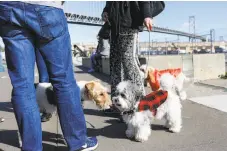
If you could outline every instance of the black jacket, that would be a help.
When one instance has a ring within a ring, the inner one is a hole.
[[[118,34],[121,27],[136,29],[141,29],[143,26],[143,20],[147,17],[151,17],[152,19],[152,14],[150,5],[150,1],[108,1],[107,0],[106,5],[103,11],[108,13],[108,17],[111,27],[112,34],[114,33]]]

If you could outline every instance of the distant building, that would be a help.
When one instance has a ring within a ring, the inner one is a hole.
[[[177,50],[182,53],[192,53],[194,49],[195,50],[200,51],[200,50],[204,50],[211,51],[211,42],[197,42],[193,43],[187,42],[153,42],[153,44],[148,42],[139,42],[139,51],[145,51],[149,50],[160,51],[170,51]],[[89,43],[75,43],[77,46],[81,48],[81,50],[86,51],[93,51],[97,46],[97,42],[91,42]],[[223,41],[219,42],[213,42],[212,45],[212,52],[215,52],[215,48],[220,47],[224,49],[227,49],[227,42]],[[149,47],[150,45],[150,49]]]
[[[174,42],[176,43],[168,42],[153,42],[153,44],[148,42],[140,42],[139,45],[141,51],[149,50],[149,46],[151,47],[150,50],[166,51],[175,50],[179,50],[183,52],[184,50],[187,53],[192,53],[194,49],[195,50],[200,51],[200,50],[204,50],[211,51],[211,42],[197,42],[193,43],[187,42]],[[220,47],[224,49],[227,49],[227,42],[223,41],[221,42],[213,42],[212,45],[212,52],[215,52],[215,48],[218,47]]]

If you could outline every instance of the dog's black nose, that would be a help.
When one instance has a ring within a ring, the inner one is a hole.
[[[117,103],[118,101],[117,97],[116,99],[115,97],[113,100],[113,103]]]
[[[116,106],[121,106],[121,104],[119,104],[119,100],[118,99],[114,99],[113,102],[115,105]]]

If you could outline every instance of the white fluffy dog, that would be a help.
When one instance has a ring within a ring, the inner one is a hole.
[[[181,109],[182,107],[180,99],[175,90],[176,88],[176,79],[171,74],[167,73],[161,76],[160,81],[161,86],[159,90],[148,95],[148,97],[143,97],[139,91],[137,86],[129,81],[124,81],[118,84],[116,93],[112,100],[114,105],[122,112],[123,119],[127,125],[126,136],[129,138],[136,138],[134,139],[141,142],[149,140],[147,139],[151,134],[151,124],[154,119],[160,119],[165,118],[166,122],[165,126],[172,132],[176,133],[181,131],[182,125]],[[149,106],[150,103],[153,106]],[[148,100],[151,98],[153,100]],[[151,101],[156,101],[154,102]]]
[[[191,81],[191,79],[185,76],[186,75],[182,72],[181,72],[175,77],[176,81],[175,79],[176,90],[178,94],[179,95],[181,100],[185,100],[187,99],[187,95],[184,89],[184,84],[190,81]],[[143,79],[147,82],[149,82],[149,80],[152,80],[150,76],[149,72],[154,72],[152,71],[158,70],[150,66],[148,66],[145,64],[144,64],[140,66],[140,74]]]

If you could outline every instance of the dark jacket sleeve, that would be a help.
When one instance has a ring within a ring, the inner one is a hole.
[[[140,11],[141,9],[142,13],[144,19],[148,17],[152,18],[152,12],[150,4],[150,1],[139,1],[138,4],[139,2]]]
[[[106,4],[103,10],[103,12],[110,12],[111,3],[113,2],[109,1],[106,1]]]

